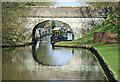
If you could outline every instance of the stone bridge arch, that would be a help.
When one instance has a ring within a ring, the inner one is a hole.
[[[91,30],[95,28],[103,22],[111,12],[116,11],[116,8],[109,6],[103,7],[105,6],[101,7],[92,7],[94,6],[88,7],[84,7],[86,6],[80,7],[82,6],[74,7],[58,7],[52,6],[48,7],[44,6],[26,6],[26,8],[30,9],[30,13],[26,16],[28,17],[27,20],[28,21],[27,24],[23,24],[25,25],[25,29],[26,29],[28,30],[24,33],[28,38],[28,40],[32,39],[32,30],[38,23],[48,20],[56,20],[64,22],[70,25],[73,31],[75,36],[74,39],[76,39],[80,38],[91,31]],[[24,19],[24,14],[23,17]]]
[[[95,28],[99,25],[103,23],[102,22],[106,19],[102,18],[27,18],[27,22],[28,21],[25,27],[27,29],[28,29],[26,33],[25,31],[25,34],[28,38],[28,40],[32,40],[32,31],[35,26],[46,21],[51,20],[55,20],[63,22],[69,25],[73,31],[74,35],[74,39],[76,39],[80,38],[86,34],[94,28]]]
[[[62,24],[66,25],[73,30],[72,31],[74,30],[71,28],[71,25],[68,24],[70,23],[64,20],[55,19],[51,18],[53,19],[47,18],[49,19],[40,20],[42,21],[38,22],[38,24],[34,26],[33,30],[32,31],[32,42],[35,38],[35,35],[36,29],[40,28],[44,28],[42,27],[40,27],[38,26],[44,23],[49,22],[47,23],[54,21],[57,28],[59,25],[56,24],[56,21],[58,24],[58,22]],[[51,24],[50,26],[52,26]],[[73,33],[74,35],[74,32]]]

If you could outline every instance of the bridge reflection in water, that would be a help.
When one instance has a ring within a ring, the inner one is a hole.
[[[52,45],[51,45],[49,36],[43,38],[43,41],[39,42],[35,45],[32,46],[32,50],[30,45],[24,48],[10,48],[9,51],[11,52],[6,52],[6,49],[3,49],[3,80],[14,80],[12,79],[23,80],[64,80],[68,79],[77,80],[105,80],[105,78],[102,70],[100,66],[94,57],[92,53],[91,54],[88,50],[80,49],[62,48],[58,48],[52,49]]]
[[[53,46],[50,42],[50,38],[48,37],[46,37],[42,42],[40,41],[39,40],[35,46],[34,44],[32,48],[33,52],[33,56],[35,60],[36,61],[40,64],[52,66],[58,66],[66,64],[72,59],[72,51],[74,50],[70,50],[58,49],[52,49],[52,45]]]

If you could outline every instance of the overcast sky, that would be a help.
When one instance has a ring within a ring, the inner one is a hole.
[[[84,2],[57,2],[57,3],[52,6],[90,6]]]

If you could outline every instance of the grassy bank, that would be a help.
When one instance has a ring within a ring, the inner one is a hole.
[[[108,65],[110,69],[113,73],[114,74],[116,79],[118,79],[118,71],[120,72],[120,70],[118,70],[118,50],[118,46],[109,44],[101,43],[94,43],[94,32],[117,32],[118,30],[118,26],[116,22],[117,21],[115,17],[114,19],[114,16],[112,17],[113,19],[108,19],[99,26],[98,27],[94,29],[86,35],[79,39],[72,41],[67,41],[69,42],[65,41],[59,42],[56,44],[63,45],[88,45],[92,47],[96,48],[96,49],[104,59],[107,64]],[[112,22],[110,21],[114,21],[114,25]],[[120,77],[119,80],[120,82]]]
[[[71,42],[65,42],[63,41],[56,44],[65,45],[88,45],[93,47],[98,51],[105,61],[109,67],[111,71],[112,71],[115,76],[116,79],[118,79],[118,71],[120,72],[120,70],[118,70],[118,51],[118,46],[106,45],[102,43],[94,43],[90,44],[88,43],[82,44],[84,43],[75,42],[69,41]]]
[[[97,48],[95,49],[98,50],[98,51],[101,55],[109,67],[111,71],[112,71],[116,78],[117,80],[118,78],[118,46],[113,46],[99,45],[97,45],[93,47]]]

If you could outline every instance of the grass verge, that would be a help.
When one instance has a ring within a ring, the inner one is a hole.
[[[108,45],[103,44],[105,43],[91,43],[93,44],[85,43],[81,43],[69,41],[70,42],[64,41],[58,43],[56,44],[65,45],[84,45],[82,44],[87,45],[88,45],[95,48],[100,54],[103,58],[109,67],[111,71],[112,71],[115,76],[115,77],[118,81],[118,71],[120,72],[120,70],[118,70],[118,51],[118,46]],[[119,79],[120,81],[120,78]]]
[[[109,67],[111,71],[112,71],[115,76],[116,79],[118,79],[118,46],[114,46],[102,45],[94,45],[96,46],[92,46],[95,48],[96,48],[96,49],[100,54],[103,58]],[[119,71],[120,71],[120,70],[119,69]]]

